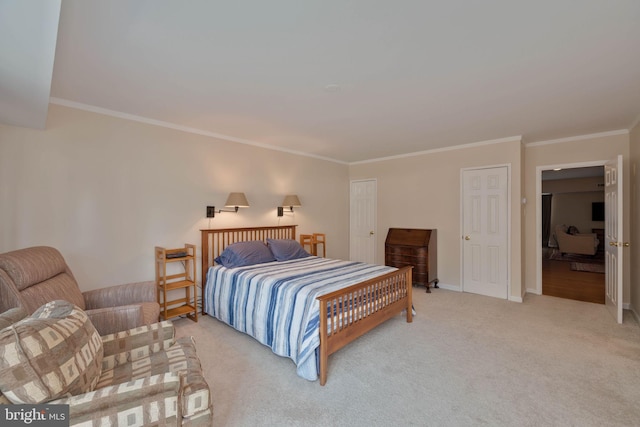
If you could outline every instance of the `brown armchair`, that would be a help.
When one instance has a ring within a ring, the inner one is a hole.
[[[53,247],[38,246],[0,254],[0,312],[16,307],[22,307],[30,314],[34,313],[39,307],[50,301],[62,299],[69,301],[85,311],[100,334],[104,335],[133,328],[158,321],[159,306],[154,282],[140,282],[89,291],[82,293],[71,271],[59,251]]]

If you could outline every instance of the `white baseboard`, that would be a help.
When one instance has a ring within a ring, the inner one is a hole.
[[[462,292],[462,290],[461,286],[452,285],[448,284],[440,283],[437,285],[442,289],[458,292]],[[507,299],[510,301],[522,303],[524,298],[516,296],[511,296]]]
[[[444,283],[438,283],[438,287],[444,289],[458,292],[462,292],[462,290],[460,286],[446,284]]]
[[[632,307],[630,303],[623,303],[623,310],[629,310],[632,314],[638,323],[640,324],[640,314]],[[460,286],[449,285],[445,284],[439,284],[439,287],[445,289],[459,292],[463,292]],[[536,289],[526,288],[525,296],[528,293],[536,295],[542,295],[542,293]],[[522,303],[524,298],[515,296],[509,296],[508,299],[510,301]]]
[[[637,322],[640,324],[640,315],[630,303],[623,303],[623,309],[625,310],[629,310],[636,321]]]

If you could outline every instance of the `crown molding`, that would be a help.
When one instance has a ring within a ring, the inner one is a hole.
[[[397,159],[411,157],[419,156],[423,155],[470,148],[474,147],[490,145],[508,142],[518,142],[522,143],[522,136],[513,136],[504,138],[482,141],[473,143],[463,144],[447,147],[433,149],[410,153],[385,157],[367,160],[352,162],[348,165],[356,165],[377,162]]]
[[[299,151],[287,149],[227,135],[203,130],[201,129],[180,125],[173,123],[149,118],[121,112],[90,105],[55,97],[51,97],[49,101],[53,104],[95,113],[123,119],[166,128],[193,134],[210,137],[218,139],[257,147],[307,157],[343,164],[349,163],[342,161],[336,159],[325,157]]]
[[[621,135],[628,135],[630,130],[624,129],[620,129],[622,130],[617,130],[591,134],[569,137],[551,140],[533,142],[525,144],[527,148],[528,147],[532,147],[553,144],[571,142],[580,141],[589,139],[598,138]]]
[[[640,125],[640,114],[628,129],[624,129],[569,137],[550,140],[532,142],[526,143],[522,135],[482,141],[403,154],[359,161],[349,162],[299,151],[279,147],[232,136],[145,117],[108,109],[55,97],[50,97],[49,103],[53,104],[137,122],[157,126],[189,133],[252,146],[275,151],[332,162],[345,165],[358,165],[418,156],[429,154],[509,142],[518,142],[526,147],[531,147],[570,142],[620,135],[628,135],[636,126]]]

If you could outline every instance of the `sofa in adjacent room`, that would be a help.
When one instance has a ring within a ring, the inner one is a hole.
[[[578,232],[569,233],[569,227],[562,225],[556,225],[555,230],[555,236],[558,244],[558,248],[561,253],[566,253],[588,255],[594,255],[596,254],[599,242],[595,233],[586,233],[582,234]]]

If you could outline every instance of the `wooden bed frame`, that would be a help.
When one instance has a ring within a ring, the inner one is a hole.
[[[326,383],[327,375],[328,356],[395,315],[406,309],[406,322],[412,323],[412,267],[406,267],[377,277],[318,297],[321,313],[329,313],[329,307],[333,307],[333,316],[320,316],[320,342],[319,357],[321,386]],[[214,265],[214,259],[230,244],[241,241],[260,240],[266,242],[266,238],[279,239],[296,239],[296,225],[260,227],[216,229],[201,229],[202,245],[202,298],[205,294],[206,276],[209,267]],[[204,300],[202,304],[202,314],[206,314]]]

